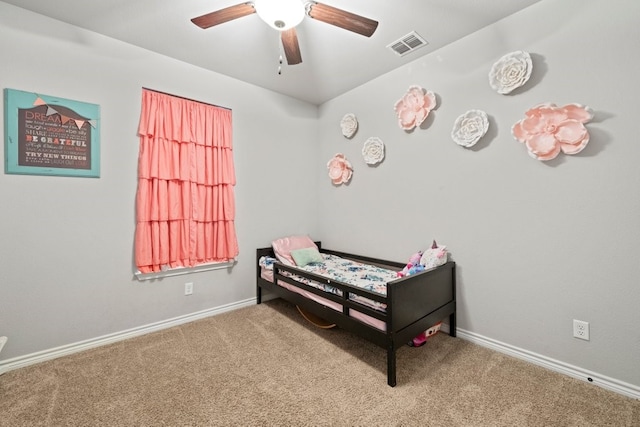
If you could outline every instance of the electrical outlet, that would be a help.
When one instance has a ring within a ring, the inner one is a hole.
[[[3,348],[8,339],[6,336],[2,336],[1,338],[0,336],[0,350],[1,352]]]
[[[576,338],[585,340],[589,341],[589,322],[573,319],[573,336]]]
[[[191,295],[193,292],[193,283],[191,282],[187,282],[189,283],[185,283],[185,289],[184,294],[187,295]]]

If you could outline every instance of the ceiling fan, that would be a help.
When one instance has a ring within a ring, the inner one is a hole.
[[[379,22],[331,6],[313,1],[289,0],[254,0],[224,8],[195,18],[191,19],[194,24],[204,29],[208,28],[255,13],[270,26],[281,32],[281,40],[288,65],[300,64],[302,60],[295,27],[302,21],[305,15],[317,20],[369,37],[375,32]]]

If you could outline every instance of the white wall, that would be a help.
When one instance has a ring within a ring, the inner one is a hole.
[[[640,336],[638,308],[640,301],[640,180],[638,130],[637,78],[640,74],[640,2],[633,0],[545,0],[464,39],[368,83],[323,105],[320,110],[321,156],[317,161],[322,239],[324,246],[405,261],[412,252],[427,247],[433,238],[448,246],[458,266],[458,291],[459,327],[470,332],[624,382],[640,386]],[[595,110],[595,119],[587,125],[592,141],[578,156],[563,156],[546,163],[529,158],[524,147],[511,136],[510,127],[523,117],[526,110],[541,102],[586,104]],[[530,82],[514,95],[499,95],[488,86],[488,70],[499,57],[514,50],[525,50],[533,56],[534,70]],[[398,127],[392,106],[413,83],[436,92],[440,106],[427,121],[428,127],[407,133]],[[455,145],[449,134],[456,117],[470,109],[484,109],[490,116],[490,133],[472,150]],[[344,152],[356,168],[350,185],[333,188],[323,166],[336,152]],[[362,143],[370,136],[378,136],[386,143],[387,157],[378,167],[368,167],[360,154]],[[355,113],[361,126],[354,140],[347,140],[340,134],[339,121],[345,113]],[[572,338],[572,318],[591,322],[591,340],[587,342]]]
[[[316,206],[314,189],[318,178],[309,172],[317,156],[317,107],[126,44],[7,5],[0,2],[0,83],[4,87],[98,104],[101,108],[101,175],[99,179],[0,174],[0,334],[10,337],[1,354],[1,361],[134,328],[188,314],[245,300],[255,297],[255,249],[286,233],[316,233]],[[231,273],[226,270],[200,273],[141,283],[133,278],[133,245],[138,141],[136,134],[143,86],[231,108],[233,112],[234,154],[237,175],[236,198],[240,256]],[[285,197],[276,201],[273,190],[283,182],[296,199]],[[194,295],[184,297],[184,282],[194,281]]]

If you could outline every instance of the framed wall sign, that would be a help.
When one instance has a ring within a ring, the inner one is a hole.
[[[5,173],[14,174],[48,175],[86,177],[100,177],[100,109],[98,105],[11,89],[4,89],[5,131]]]

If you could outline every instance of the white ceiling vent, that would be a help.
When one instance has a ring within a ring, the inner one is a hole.
[[[428,44],[428,42],[418,34],[414,30],[412,32],[404,36],[398,40],[386,46],[395,52],[398,56],[403,56],[419,48]]]

